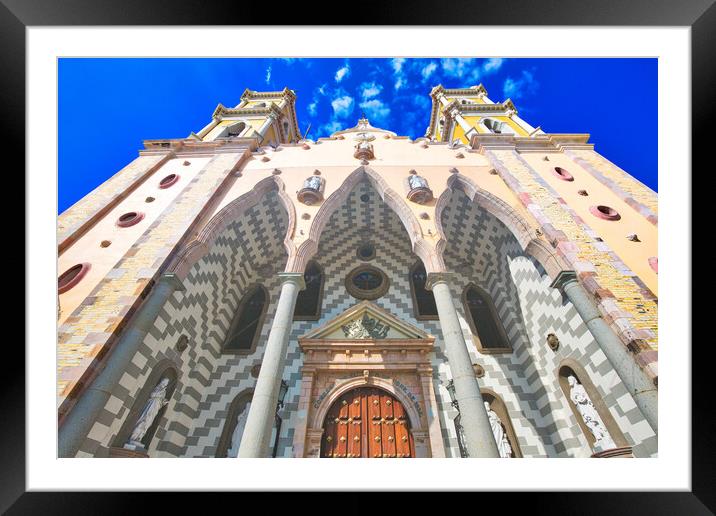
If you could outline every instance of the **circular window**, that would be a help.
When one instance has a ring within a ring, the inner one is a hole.
[[[386,274],[379,269],[368,265],[364,265],[356,268],[351,271],[346,279],[346,288],[351,295],[356,298],[370,300],[376,299],[384,295],[388,290],[390,281]]]
[[[155,201],[155,198],[150,196],[151,197],[147,197],[145,200],[146,203],[150,203]]]
[[[621,218],[619,213],[611,207],[603,205],[596,205],[589,208],[590,212],[597,217],[606,220],[611,220],[613,221],[618,220]]]
[[[574,177],[566,170],[560,167],[554,167],[553,172],[556,176],[563,180],[568,181],[573,181]]]
[[[368,261],[374,259],[376,253],[374,244],[370,243],[364,243],[359,246],[357,250],[357,256],[362,260]]]
[[[111,241],[107,240],[103,240],[100,244],[101,247],[104,248],[108,247],[111,245]]]
[[[173,185],[179,180],[180,176],[177,174],[170,174],[162,179],[159,184],[159,188],[164,189],[171,187]]]
[[[364,194],[360,196],[360,200],[363,202],[368,202],[370,198],[368,194]]]
[[[117,226],[122,227],[127,227],[132,226],[136,224],[141,221],[144,217],[144,213],[140,212],[129,212],[120,216],[116,223]]]
[[[61,294],[69,290],[78,284],[89,271],[92,265],[88,263],[82,263],[73,266],[58,277],[58,293]]]

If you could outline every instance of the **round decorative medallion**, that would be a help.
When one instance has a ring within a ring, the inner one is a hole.
[[[566,170],[560,167],[554,167],[552,171],[554,175],[565,181],[573,181],[574,177]]]
[[[613,221],[620,220],[621,216],[616,210],[608,206],[602,205],[596,205],[589,208],[590,212],[597,217],[605,220],[609,220]]]
[[[179,179],[181,177],[177,174],[170,174],[165,177],[160,181],[159,186],[160,189],[165,189],[170,187],[176,183]]]
[[[253,378],[258,378],[261,367],[261,363],[254,365],[251,369],[250,373]]]
[[[89,271],[91,267],[91,263],[81,263],[73,266],[60,275],[58,279],[58,295],[68,291],[79,283]]]
[[[382,297],[387,291],[389,287],[390,281],[388,277],[384,272],[377,268],[369,265],[362,265],[352,270],[348,275],[345,282],[346,289],[352,296],[358,299],[373,300]]]
[[[129,212],[120,216],[117,221],[116,225],[124,228],[132,226],[140,222],[144,217],[144,213],[140,212]]]
[[[360,245],[357,249],[357,254],[358,258],[362,260],[367,261],[374,259],[376,255],[376,250],[374,244],[368,242]]]

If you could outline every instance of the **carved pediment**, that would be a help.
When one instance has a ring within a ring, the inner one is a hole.
[[[399,319],[384,309],[368,301],[363,301],[347,310],[335,318],[320,327],[315,329],[303,336],[300,340],[329,340],[333,341],[356,340],[410,340],[433,339],[433,337],[418,328]]]

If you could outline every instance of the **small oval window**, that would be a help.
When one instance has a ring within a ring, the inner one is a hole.
[[[159,188],[164,189],[168,188],[175,184],[179,179],[180,176],[177,174],[170,174],[162,179],[159,184]]]
[[[129,212],[120,216],[117,221],[116,225],[120,227],[128,227],[136,224],[141,221],[144,217],[144,213],[138,212]]]
[[[614,209],[608,206],[602,205],[596,205],[589,208],[590,212],[597,217],[606,220],[618,220],[621,218],[619,213]]]
[[[358,267],[350,272],[347,277],[345,284],[348,291],[354,298],[371,300],[376,299],[382,296],[387,292],[390,283],[389,279],[385,273],[379,269],[368,265],[364,265]]]
[[[58,279],[58,293],[61,294],[69,290],[78,284],[91,268],[91,264],[87,263],[81,263],[73,266],[60,275]]]
[[[566,170],[560,167],[554,167],[553,172],[556,176],[565,181],[573,181],[574,177]]]

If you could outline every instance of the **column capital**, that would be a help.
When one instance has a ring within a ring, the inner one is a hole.
[[[453,272],[444,271],[440,272],[429,272],[427,275],[427,280],[425,285],[425,289],[432,290],[433,286],[439,282],[444,282],[449,285],[451,281],[455,276]]]
[[[288,283],[288,282],[293,283],[299,286],[300,290],[304,290],[306,287],[305,281],[303,273],[293,272],[282,272],[277,274],[281,280],[281,284]]]
[[[550,285],[550,287],[558,289],[562,292],[564,291],[564,287],[570,283],[578,281],[575,271],[569,270],[561,270],[557,275],[553,282]]]

